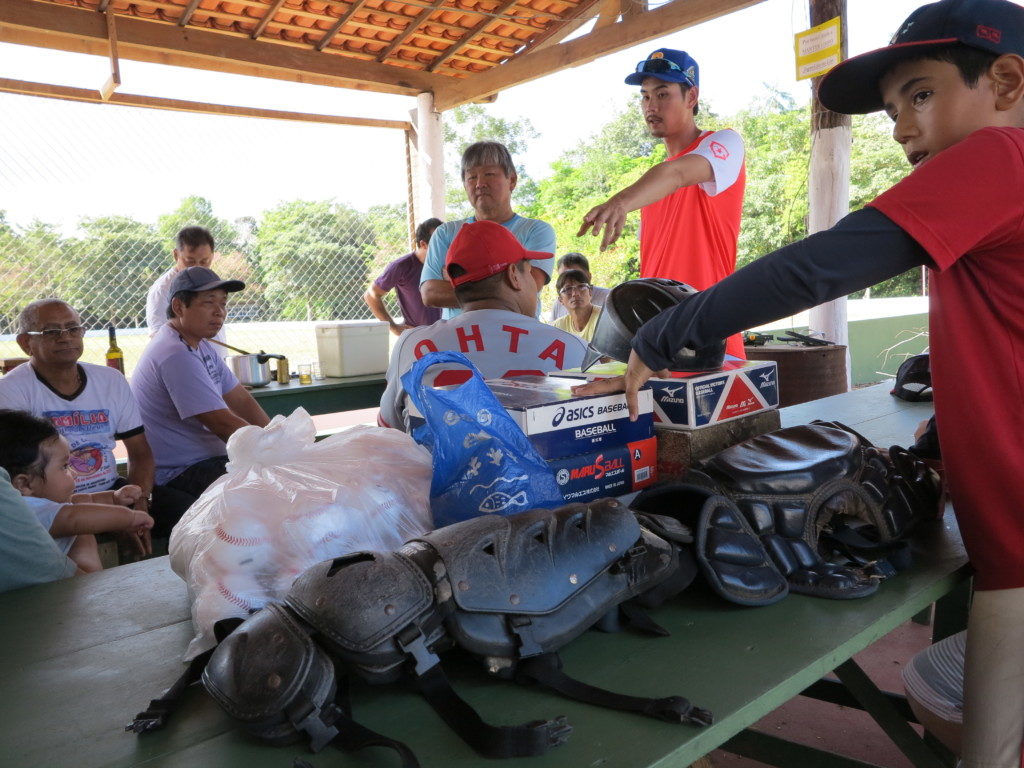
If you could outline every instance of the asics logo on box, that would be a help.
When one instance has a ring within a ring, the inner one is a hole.
[[[556,428],[564,421],[568,423],[590,418],[594,415],[594,407],[591,405],[572,408],[568,408],[561,406],[557,409],[552,419],[551,425]]]

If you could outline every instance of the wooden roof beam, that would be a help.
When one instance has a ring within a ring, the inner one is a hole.
[[[255,40],[259,38],[268,25],[283,5],[286,0],[276,0],[260,20],[256,27],[250,35],[251,39]]]
[[[119,56],[125,59],[306,83],[405,95],[433,91],[450,78],[403,67],[390,66],[334,55],[328,56],[316,51],[193,28],[184,28],[119,15],[118,22]],[[105,56],[109,51],[103,15],[87,10],[32,0],[3,0],[0,4],[0,41]]]
[[[430,72],[436,72],[448,59],[468,45],[470,41],[480,33],[491,23],[500,20],[495,16],[500,16],[518,4],[519,0],[508,0],[489,12],[490,15],[485,16],[472,28],[466,33],[462,40],[453,44],[426,69]]]
[[[495,68],[471,77],[445,83],[435,90],[435,106],[440,112],[467,103],[478,101],[499,91],[562,70],[588,63],[600,57],[757,4],[764,0],[674,0],[655,9],[633,15],[617,23],[593,31],[582,37],[534,52],[528,51]]]
[[[184,9],[177,22],[177,25],[181,27],[186,27],[199,4],[200,0],[191,0]]]
[[[99,92],[104,101],[109,100],[115,91],[121,84],[121,79],[118,54],[116,24],[114,14],[110,12],[104,13],[108,37],[110,67],[111,73]]]
[[[218,115],[227,115],[301,122],[310,122],[362,127],[394,129],[408,131],[412,129],[411,123],[406,121],[348,117],[224,105],[130,94],[115,93],[105,101],[99,91],[4,78],[0,78],[0,92],[28,95],[89,103],[106,103],[133,107]]]
[[[575,32],[591,20],[595,8],[599,9],[601,0],[592,0],[577,5],[572,15],[566,17],[561,23],[549,25],[548,30],[534,38],[534,42],[530,45],[530,52],[534,53],[557,44]]]
[[[415,19],[411,19],[404,29],[395,37],[385,49],[378,54],[376,61],[380,62],[384,62],[396,48],[402,44],[421,26],[429,20],[429,16],[442,5],[449,1],[447,0],[433,0],[429,8],[425,8]]]
[[[346,23],[360,10],[367,4],[368,0],[358,0],[352,3],[348,10],[342,15],[322,37],[315,47],[317,51],[322,51],[331,41]]]

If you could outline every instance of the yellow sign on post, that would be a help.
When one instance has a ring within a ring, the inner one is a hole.
[[[820,76],[839,63],[841,52],[841,26],[839,16],[831,20],[795,35],[794,43],[796,59],[796,79],[800,80]]]

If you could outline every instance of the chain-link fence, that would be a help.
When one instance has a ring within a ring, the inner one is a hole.
[[[102,363],[108,325],[116,327],[129,374],[147,342],[146,297],[149,287],[172,266],[173,237],[183,225],[206,226],[215,237],[217,254],[213,267],[221,276],[245,280],[247,289],[230,297],[226,341],[245,350],[282,353],[294,363],[316,359],[315,322],[372,317],[361,297],[369,282],[391,260],[409,251],[408,178],[405,172],[405,134],[399,130],[387,130],[387,161],[380,164],[395,202],[364,207],[331,199],[282,199],[274,180],[285,173],[307,178],[334,173],[340,189],[350,192],[361,180],[346,176],[346,168],[363,149],[359,141],[339,141],[339,131],[361,132],[384,130],[206,115],[174,113],[173,129],[165,112],[0,95],[0,357],[22,356],[14,340],[16,316],[25,304],[41,297],[58,296],[77,308],[89,329],[84,360]],[[204,178],[210,177],[210,152],[218,152],[217,140],[239,162],[264,164],[265,190],[237,188],[253,208],[244,215],[223,216],[219,211],[238,207],[204,190]],[[56,123],[71,132],[98,119],[104,131],[94,142],[100,155],[120,152],[115,136],[146,136],[151,151],[127,158],[135,167],[99,163],[76,143],[48,130]],[[124,213],[113,200],[107,211],[95,198],[106,185],[130,185],[132,195],[165,199],[168,179],[190,192],[148,219]],[[51,192],[61,211],[43,204],[28,212],[16,204],[29,192],[42,201]],[[17,121],[25,113],[40,121],[39,134],[26,139],[26,126]],[[204,142],[193,151],[181,151],[192,140]]]

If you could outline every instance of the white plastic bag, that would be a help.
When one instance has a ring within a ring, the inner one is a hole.
[[[188,584],[195,635],[186,652],[186,661],[214,646],[213,624],[222,618],[243,617],[269,603],[283,599],[296,575],[318,562],[358,550],[390,551],[432,528],[429,498],[432,470],[430,453],[399,430],[357,425],[315,443],[315,428],[309,414],[299,407],[290,417],[276,416],[266,428],[251,426],[239,430],[227,441],[228,472],[209,487],[173,528],[169,545],[171,567]]]

